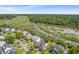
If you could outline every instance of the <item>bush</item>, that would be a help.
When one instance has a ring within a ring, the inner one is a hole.
[[[60,44],[65,47],[67,46],[65,42],[60,40],[59,40],[55,43]]]
[[[0,20],[0,26],[5,26],[6,24],[4,20]]]
[[[79,43],[79,39],[74,36],[76,35],[71,35],[59,33],[59,34],[56,35],[58,36],[65,39],[70,40],[74,42],[75,42]]]
[[[22,32],[16,32],[16,38],[19,39],[23,37],[23,36]]]
[[[18,54],[25,54],[26,52],[24,49],[20,48],[15,52]]]
[[[51,47],[53,47],[57,45],[55,42],[48,42],[48,45]]]
[[[72,54],[78,54],[79,52],[79,48],[75,46],[71,46],[71,48],[69,48],[69,52],[67,53]]]
[[[15,38],[16,37],[10,34],[9,36],[5,38],[5,41],[8,43],[13,43]]]

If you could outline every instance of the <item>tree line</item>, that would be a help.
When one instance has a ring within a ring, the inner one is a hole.
[[[33,15],[0,15],[0,20],[4,19],[4,18],[12,20],[10,19],[15,18],[18,16],[21,16],[28,17],[28,18],[30,22],[41,23],[51,24],[56,25],[68,26],[72,27],[77,28],[79,29],[79,15],[40,15],[42,14],[38,15],[40,14],[36,15],[37,14]],[[22,19],[22,18],[21,17],[21,19]],[[2,21],[1,20],[1,22],[2,22]]]
[[[68,26],[76,28],[79,28],[79,15],[29,15],[29,18],[31,22],[40,23],[45,23],[49,24],[58,25]]]

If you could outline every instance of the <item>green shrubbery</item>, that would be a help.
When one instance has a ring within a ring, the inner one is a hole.
[[[56,43],[61,45],[65,47],[68,45],[64,42],[65,41],[59,40],[57,41],[56,42]]]
[[[15,52],[18,54],[25,54],[26,52],[24,49],[20,48]]]
[[[0,27],[7,25],[5,24],[7,23],[3,20],[0,20]]]
[[[65,39],[70,40],[74,42],[75,42],[79,43],[79,39],[77,38],[73,35],[63,34],[59,34],[59,36]]]
[[[15,41],[13,40],[17,37],[13,34],[9,34],[8,37],[5,38],[5,40],[7,43],[11,43],[11,44]]]
[[[23,37],[23,33],[21,32],[16,32],[16,38],[19,39]]]
[[[70,45],[72,46],[69,47],[69,49],[68,53],[71,54],[78,54],[79,52],[79,47],[75,46]]]

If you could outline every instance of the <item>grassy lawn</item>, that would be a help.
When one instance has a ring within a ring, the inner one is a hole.
[[[78,38],[77,39],[75,35],[71,35],[60,33],[58,33],[57,36],[58,36],[65,39],[75,42],[79,43],[79,39]]]

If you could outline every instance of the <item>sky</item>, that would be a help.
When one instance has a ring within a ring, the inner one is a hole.
[[[79,14],[79,5],[0,5],[0,14]]]

